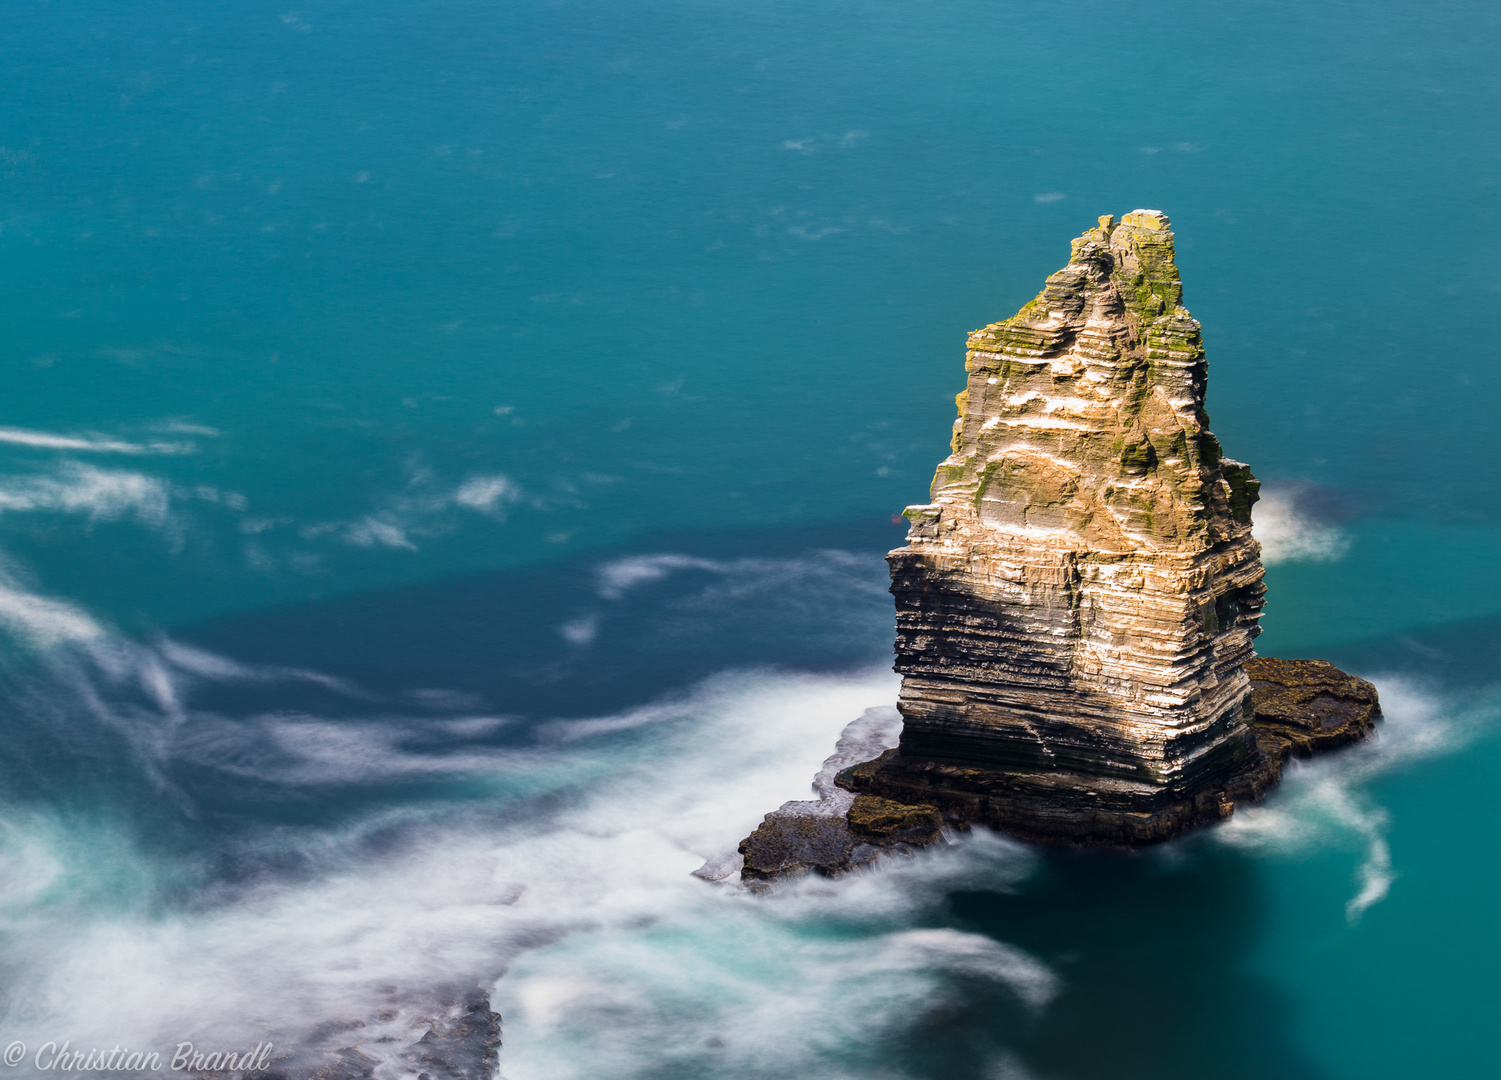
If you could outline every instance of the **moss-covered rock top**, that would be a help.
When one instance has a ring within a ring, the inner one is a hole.
[[[1258,484],[1243,465],[1222,466],[1222,453],[1203,407],[1208,374],[1199,324],[1181,303],[1183,294],[1169,218],[1159,211],[1141,209],[1116,218],[1109,214],[1070,243],[1070,259],[1016,315],[973,332],[969,337],[968,384],[959,397],[951,457],[939,467],[931,492],[934,504],[966,502],[980,519],[1002,528],[1075,532],[1091,546],[1114,550],[1204,547],[1247,525]]]

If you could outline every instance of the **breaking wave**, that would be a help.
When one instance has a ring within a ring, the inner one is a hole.
[[[0,930],[6,934],[6,1031],[33,1044],[65,1031],[76,1045],[296,1042],[315,1021],[362,1023],[352,1043],[373,1060],[391,1060],[419,1035],[435,994],[458,981],[489,988],[507,1023],[507,1077],[659,1076],[666,1044],[689,1071],[753,1077],[789,1076],[815,1060],[829,1076],[869,1074],[846,1048],[911,1014],[948,978],[978,979],[1008,988],[1020,1009],[1042,1010],[1058,991],[1058,976],[1022,949],[979,934],[913,927],[914,913],[936,908],[957,881],[1007,888],[1028,874],[1032,856],[994,836],[848,880],[796,882],[770,902],[731,884],[706,884],[690,872],[733,848],[769,808],[808,794],[810,779],[849,719],[895,696],[896,678],[884,670],[818,676],[759,670],[723,673],[682,694],[608,716],[540,724],[525,746],[495,741],[515,719],[477,709],[469,697],[428,698],[420,715],[321,672],[246,664],[172,639],[137,643],[57,601],[19,600],[39,667],[10,681],[9,695],[26,721],[9,767],[11,798],[0,812]],[[197,703],[207,690],[228,685],[307,689],[327,695],[328,711],[282,707],[232,716]],[[105,760],[88,806],[15,794],[49,784],[48,762],[86,744]],[[347,811],[305,822],[283,811],[312,801]],[[411,783],[430,785],[420,801],[361,794]],[[219,801],[230,789],[251,795],[228,806]],[[127,811],[134,784],[141,813]]]
[[[1332,562],[1341,559],[1349,551],[1350,541],[1344,530],[1326,521],[1305,505],[1302,488],[1265,488],[1253,511],[1253,534],[1262,546],[1262,561],[1269,565],[1286,562]]]
[[[1274,796],[1262,805],[1238,808],[1232,818],[1213,833],[1220,842],[1239,848],[1301,855],[1318,848],[1354,845],[1362,852],[1353,894],[1344,907],[1347,920],[1352,923],[1386,897],[1398,874],[1386,836],[1391,816],[1368,791],[1369,782],[1425,759],[1456,752],[1483,733],[1496,710],[1489,698],[1469,703],[1453,702],[1404,678],[1375,676],[1384,717],[1373,740],[1312,761],[1291,761]]]

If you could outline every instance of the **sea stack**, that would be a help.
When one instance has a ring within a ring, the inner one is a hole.
[[[1231,812],[1231,788],[1258,760],[1246,665],[1263,605],[1263,571],[1250,520],[1259,485],[1247,466],[1223,456],[1204,409],[1207,369],[1199,325],[1184,307],[1168,217],[1139,209],[1121,218],[1106,217],[1072,243],[1072,257],[1015,316],[971,333],[951,455],[939,465],[927,504],[908,507],[908,545],[888,554],[897,615],[896,670],[904,677],[898,706],[904,722],[898,750],[860,769],[853,787],[908,803],[930,803],[1032,840],[1135,845],[1160,840]]]
[[[908,544],[888,554],[896,606],[896,670],[903,676],[896,747],[877,710],[851,724],[812,786],[818,799],[790,802],[770,813],[738,849],[741,879],[756,889],[809,870],[836,877],[892,854],[910,853],[979,823],[1040,844],[1129,847],[1165,841],[1265,796],[1291,758],[1323,753],[1368,738],[1381,714],[1375,687],[1322,660],[1260,658],[1252,654],[1266,593],[1251,513],[1260,487],[1247,465],[1224,457],[1204,411],[1207,370],[1199,325],[1184,307],[1168,217],[1155,210],[1138,210],[1100,223],[1073,242],[1071,259],[1016,316],[972,333],[949,457],[939,465],[928,503],[907,508]],[[713,881],[731,873],[732,861],[713,860],[697,873]]]

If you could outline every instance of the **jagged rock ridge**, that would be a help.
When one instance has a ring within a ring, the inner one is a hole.
[[[928,504],[908,508],[909,544],[889,555],[897,613],[896,668],[904,677],[899,707],[905,722],[900,748],[863,789],[907,801],[964,803],[971,817],[1032,838],[1140,844],[1230,812],[1224,786],[1258,759],[1246,705],[1251,688],[1245,672],[1263,603],[1263,573],[1250,521],[1258,486],[1248,467],[1223,456],[1204,409],[1207,372],[1199,325],[1184,307],[1169,221],[1157,211],[1138,210],[1116,222],[1109,216],[1073,242],[1071,259],[1016,316],[972,333],[950,457],[938,467]]]

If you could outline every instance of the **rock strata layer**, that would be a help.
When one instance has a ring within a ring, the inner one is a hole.
[[[1257,751],[1202,796],[1203,821],[1229,817],[1236,803],[1258,802],[1277,783],[1288,760],[1327,752],[1370,737],[1381,714],[1374,685],[1348,674],[1325,661],[1255,658],[1246,665],[1252,680],[1250,733]],[[1035,842],[1136,846],[1145,830],[1109,832],[1111,819],[1085,821],[1098,830],[1081,841],[1077,806],[1028,797],[993,771],[904,759],[899,750],[892,748],[873,760],[840,772],[836,782],[851,791],[875,792],[895,802],[938,808],[948,819],[985,824]],[[1158,831],[1147,841],[1170,838]]]
[[[928,504],[908,507],[908,544],[888,555],[897,614],[896,669],[904,678],[898,707],[905,723],[897,750],[851,776],[856,790],[902,801],[921,801],[1034,841],[1131,846],[1159,841],[1231,813],[1230,788],[1259,772],[1268,751],[1252,728],[1252,679],[1246,671],[1264,600],[1263,572],[1250,521],[1259,486],[1247,466],[1224,456],[1204,410],[1207,370],[1199,325],[1184,307],[1169,221],[1157,211],[1141,210],[1100,223],[1073,242],[1071,259],[1016,316],[972,333],[949,457],[939,465]],[[1306,736],[1290,697],[1283,729],[1291,746]]]

